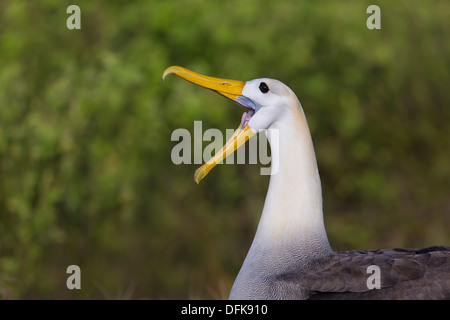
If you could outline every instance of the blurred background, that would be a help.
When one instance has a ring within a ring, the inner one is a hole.
[[[162,73],[167,66],[180,65],[204,74],[239,80],[267,77],[279,79],[296,92],[305,110],[314,142],[323,186],[325,224],[332,248],[340,250],[450,245],[450,5],[449,1],[301,1],[239,0],[217,1],[62,1],[58,0],[26,1],[1,0],[0,7],[0,299],[173,299],[226,298],[253,238],[264,203],[269,177],[259,175],[261,165],[225,165],[216,167],[199,186],[192,179],[198,165],[173,165],[170,152],[178,142],[171,141],[172,131],[184,127],[192,133],[194,121],[203,120],[203,128],[235,129],[244,110],[222,97],[172,76],[161,82]],[[66,267],[73,264],[81,267],[81,290],[66,289]],[[373,3],[381,7],[381,30],[368,30],[366,8]],[[81,10],[81,30],[67,30],[68,5],[77,3]]]

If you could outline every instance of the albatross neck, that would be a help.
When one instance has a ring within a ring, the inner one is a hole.
[[[296,298],[307,297],[307,292],[299,287],[294,283],[293,287],[285,286],[280,290],[278,279],[282,279],[286,275],[292,275],[309,271],[319,266],[332,257],[333,253],[328,241],[323,221],[321,185],[312,140],[303,110],[295,94],[285,113],[267,129],[267,135],[272,151],[272,172],[264,207],[255,237],[230,293],[230,299],[269,299],[286,297],[286,292],[294,294]]]
[[[273,123],[267,132],[267,136],[272,150],[272,172],[264,207],[252,247],[250,250],[255,249],[278,254],[282,262],[287,256],[310,260],[331,255],[332,251],[327,238],[323,220],[321,184],[313,145],[306,118],[300,103],[296,97],[279,120]]]

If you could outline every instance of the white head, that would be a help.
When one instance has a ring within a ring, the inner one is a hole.
[[[269,129],[271,125],[283,115],[292,104],[291,99],[295,96],[291,90],[288,87],[278,80],[265,78],[251,80],[246,82],[241,95],[236,98],[235,101],[248,109],[249,109],[249,115],[248,124],[251,130],[255,132],[259,132],[263,130]]]

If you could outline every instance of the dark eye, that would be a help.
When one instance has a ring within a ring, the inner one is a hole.
[[[265,82],[261,82],[259,86],[260,91],[265,94],[266,93],[269,91],[269,87],[268,86]]]

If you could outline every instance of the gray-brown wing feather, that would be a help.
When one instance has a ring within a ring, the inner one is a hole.
[[[337,252],[333,259],[326,264],[322,270],[306,275],[302,275],[302,285],[310,291],[312,299],[450,299],[450,247],[439,246],[420,249],[394,249],[359,251],[351,251]],[[381,289],[370,289],[367,284],[368,277],[372,275],[366,271],[369,265],[374,265],[380,267]]]

